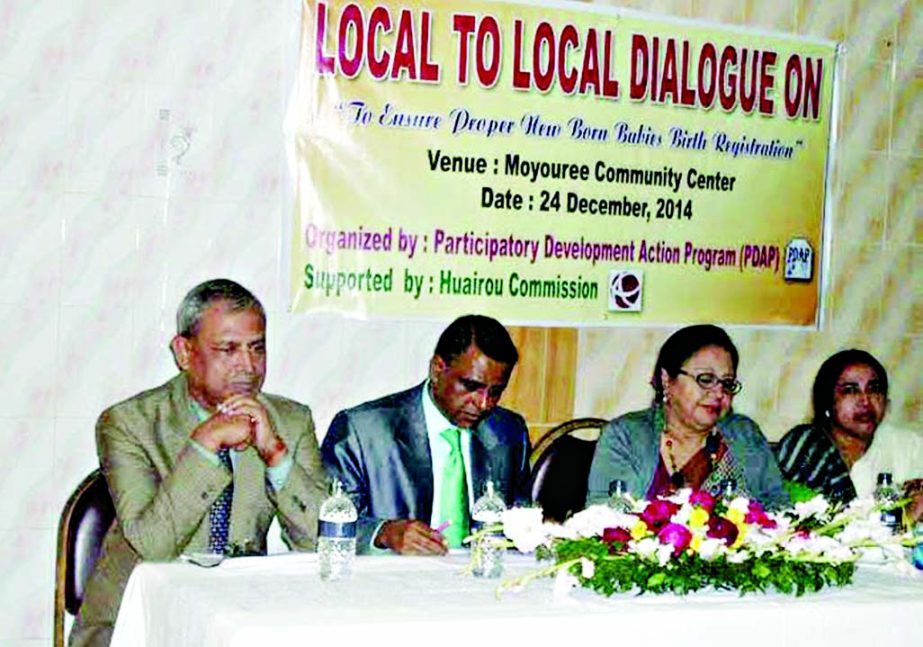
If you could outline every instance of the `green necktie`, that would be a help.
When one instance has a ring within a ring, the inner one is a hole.
[[[450,521],[451,525],[441,533],[449,541],[449,547],[454,548],[460,547],[469,530],[469,507],[465,469],[460,439],[460,431],[456,428],[450,428],[443,431],[440,435],[450,444],[450,453],[443,468],[440,502],[440,508],[441,516],[444,521]]]

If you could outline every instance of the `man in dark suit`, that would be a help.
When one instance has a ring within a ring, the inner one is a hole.
[[[390,549],[399,553],[440,555],[459,545],[469,529],[471,503],[482,494],[488,481],[492,481],[508,504],[529,502],[529,444],[527,428],[521,415],[497,406],[519,356],[507,330],[493,318],[469,314],[454,321],[441,335],[430,363],[428,379],[419,386],[337,413],[320,448],[327,469],[340,479],[359,508],[359,550]]]

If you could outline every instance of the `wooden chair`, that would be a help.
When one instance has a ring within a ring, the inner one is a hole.
[[[54,616],[54,646],[59,647],[65,646],[65,614],[76,615],[82,601],[86,584],[92,572],[101,549],[103,539],[115,517],[115,513],[107,485],[101,471],[97,469],[82,481],[65,504],[60,520],[58,532]]]
[[[589,417],[570,420],[552,429],[539,439],[532,451],[531,492],[533,501],[542,506],[546,520],[562,522],[570,515],[583,509],[587,492],[587,479],[595,447],[602,427],[608,421],[598,418]]]

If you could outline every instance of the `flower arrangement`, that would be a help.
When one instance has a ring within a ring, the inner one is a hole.
[[[513,508],[502,515],[502,531],[508,542],[522,552],[535,552],[538,558],[552,563],[520,578],[501,583],[499,592],[519,589],[539,577],[557,576],[556,591],[567,590],[578,585],[609,596],[616,592],[686,593],[710,587],[747,593],[773,590],[798,596],[830,586],[844,586],[850,582],[858,559],[870,548],[880,550],[885,559],[903,560],[903,545],[912,540],[893,535],[880,521],[881,507],[868,500],[855,501],[847,507],[830,505],[821,495],[781,512],[767,512],[758,502],[741,496],[725,502],[704,491],[685,490],[651,501],[633,500],[629,512],[619,512],[605,505],[592,506],[568,519],[564,524],[544,523],[539,508]],[[498,533],[499,525],[481,530],[485,533]]]

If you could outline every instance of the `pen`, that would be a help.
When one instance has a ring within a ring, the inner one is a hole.
[[[446,521],[444,522],[434,529],[437,533],[441,533],[445,530],[451,525],[451,521]]]

